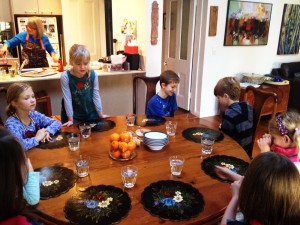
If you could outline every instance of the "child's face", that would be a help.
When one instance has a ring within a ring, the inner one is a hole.
[[[280,135],[274,134],[272,134],[272,143],[275,145],[279,146],[283,148],[286,148],[291,147],[291,141],[289,141],[285,138],[289,138],[288,137]]]
[[[33,90],[32,92],[32,88],[28,88],[28,89],[22,92],[17,100],[12,103],[16,110],[17,111],[23,110],[24,111],[30,111],[35,109],[36,105],[36,100]]]
[[[89,68],[89,61],[83,61],[79,63],[71,62],[71,64],[73,67],[73,71],[74,75],[81,77],[82,77],[88,72]]]
[[[228,107],[228,97],[225,93],[223,96],[217,96],[217,97],[219,104],[220,108],[225,109],[229,108]]]
[[[162,83],[162,89],[166,95],[171,96],[176,92],[178,86],[178,82],[172,82],[166,85],[165,83]]]

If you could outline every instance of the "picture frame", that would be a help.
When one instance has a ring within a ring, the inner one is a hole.
[[[273,4],[269,3],[253,2],[247,1],[233,0],[229,0],[228,3],[226,22],[225,31],[224,46],[252,46],[267,45],[271,18],[272,6]]]
[[[298,27],[300,22],[300,5],[292,4],[284,4],[283,14],[282,19],[281,27],[280,31],[278,44],[277,55],[298,54],[299,54],[300,36],[299,38],[300,32]]]

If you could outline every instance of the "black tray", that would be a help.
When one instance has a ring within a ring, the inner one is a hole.
[[[141,127],[148,126],[156,126],[164,124],[166,121],[167,120],[163,117],[156,116],[150,115],[148,116],[144,115],[140,115],[136,117],[136,118],[135,124],[138,126],[143,126]]]
[[[178,181],[170,180],[163,180],[151,184],[145,188],[142,194],[141,199],[145,209],[153,215],[165,220],[170,220],[175,221],[186,220],[193,217],[197,216],[204,208],[204,200],[202,194],[195,188],[189,184]]]
[[[84,123],[86,124],[90,124],[91,126],[91,131],[94,132],[100,132],[109,130],[115,127],[116,125],[114,121],[106,119],[101,119],[97,120],[94,120],[80,123],[78,126],[79,129],[79,125]]]
[[[218,176],[215,172],[215,165],[220,166],[224,166],[228,168],[232,171],[238,174],[243,175],[244,175],[249,165],[250,164],[241,159],[232,156],[220,155],[215,155],[206,158],[203,160],[201,166],[203,171],[208,175],[215,179],[217,179],[223,182],[232,182],[231,180],[223,179]]]
[[[40,142],[38,146],[36,146],[37,148],[46,149],[53,149],[60,148],[68,146],[68,142],[67,135],[70,133],[68,132],[59,132],[52,136],[52,140],[44,142]]]
[[[189,140],[193,141],[197,143],[201,143],[201,138],[203,134],[207,134],[210,138],[211,137],[215,139],[215,141],[219,141],[223,140],[224,136],[222,132],[221,131],[208,128],[200,127],[193,127],[185,129],[182,133],[183,137],[184,137]]]
[[[56,197],[66,192],[74,186],[76,181],[77,176],[76,175],[72,170],[65,167],[55,166],[51,166],[53,167],[45,167],[34,170],[40,172],[40,199],[47,199],[51,198]]]
[[[131,208],[131,200],[127,193],[122,191],[122,189],[113,186],[99,185],[97,186],[92,186],[88,188],[83,192],[79,192],[75,195],[68,199],[64,207],[65,217],[73,223],[77,224],[92,225],[97,224],[101,225],[114,224],[120,222],[128,213]],[[105,203],[109,201],[109,204]],[[101,207],[98,205],[101,204]]]

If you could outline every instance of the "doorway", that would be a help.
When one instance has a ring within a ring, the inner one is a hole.
[[[162,66],[163,70],[172,70],[179,74],[180,78],[180,83],[177,92],[177,102],[179,107],[189,111],[190,109],[192,70],[193,54],[193,48],[195,24],[196,0],[165,0],[164,3],[163,26],[163,64]]]

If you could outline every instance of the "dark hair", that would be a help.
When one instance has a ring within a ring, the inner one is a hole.
[[[283,155],[271,152],[265,152],[267,153],[262,153],[255,157],[248,168],[241,186],[239,199],[241,211],[248,220],[256,220],[265,225],[291,225],[298,224],[300,220],[300,177],[299,172],[294,164],[290,160],[290,159]]]
[[[179,83],[180,81],[180,79],[178,75],[174,71],[170,70],[165,70],[167,71],[162,72],[160,76],[160,86],[163,82],[164,83],[167,85],[174,82],[175,83]]]
[[[26,89],[33,88],[27,83],[12,83],[8,88],[6,96],[7,101],[6,112],[7,116],[9,116],[13,115],[16,111],[12,104],[13,101],[17,101],[19,97],[22,92],[28,90]]]
[[[0,178],[1,182],[0,189],[0,221],[4,220],[17,215],[21,213],[25,205],[25,202],[23,198],[23,188],[28,170],[27,170],[25,154],[21,144],[4,128],[0,128]]]
[[[221,79],[220,79],[216,85],[214,89],[214,95],[223,97],[225,93],[229,96],[231,100],[235,100],[233,101],[239,100],[241,90],[240,85],[240,83],[233,77],[225,77]]]

